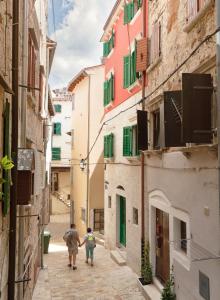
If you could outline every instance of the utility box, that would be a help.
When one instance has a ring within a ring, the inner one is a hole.
[[[18,149],[18,172],[17,199],[17,204],[20,205],[27,205],[31,204],[32,198],[34,194],[34,172],[35,168],[34,157],[34,150],[32,149]]]

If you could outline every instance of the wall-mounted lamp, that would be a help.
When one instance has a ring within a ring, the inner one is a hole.
[[[80,163],[79,166],[80,164],[80,168],[83,172],[86,166],[86,163],[84,159],[81,159]]]

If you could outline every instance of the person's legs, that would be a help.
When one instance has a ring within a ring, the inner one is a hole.
[[[86,263],[88,263],[89,255],[89,247],[88,246],[84,247],[86,248]]]
[[[72,250],[70,249],[68,249],[69,257],[69,262],[68,266],[71,267],[72,265]]]
[[[90,254],[91,262],[91,266],[93,266],[94,252],[94,248],[92,247],[90,247]]]
[[[73,253],[73,268],[74,270],[77,269],[76,264],[76,253]]]

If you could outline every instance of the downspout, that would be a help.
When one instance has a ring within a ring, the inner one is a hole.
[[[90,141],[90,94],[91,82],[91,78],[90,74],[86,74],[88,75],[88,81],[89,79],[88,86],[88,107],[87,124],[87,175],[87,181],[86,188],[87,186],[86,193],[86,226],[88,229],[89,223],[89,184],[90,166],[90,159],[89,155]]]
[[[144,187],[145,177],[145,166],[144,168],[145,162],[145,156],[143,150],[141,153],[141,257],[143,257],[143,253],[145,242],[145,200],[144,193],[145,185]],[[146,0],[143,0],[142,8],[143,10],[143,21],[142,19],[143,25],[142,23],[143,29],[142,27],[143,34],[143,38],[146,38]],[[145,69],[142,73],[142,99],[146,98],[145,97],[146,76],[146,71]],[[144,110],[145,109],[144,104],[144,100],[142,103],[142,110]]]
[[[217,125],[218,131],[217,129],[218,139],[218,172],[219,172],[218,176],[218,180],[219,198],[219,211],[220,209],[220,31],[218,31],[216,35],[216,71],[217,79],[216,77],[217,89],[217,111],[218,121]],[[216,0],[216,22],[217,28],[220,28],[220,0]]]
[[[27,47],[28,43],[27,34],[28,26],[27,22],[28,10],[28,5],[27,0],[23,0],[23,5],[22,28],[22,50],[23,48],[22,55],[22,73],[21,80],[22,84],[27,85],[27,72],[28,64],[27,66],[28,49]],[[18,279],[22,279],[23,270],[24,266],[23,264],[24,260],[24,218],[20,217],[19,220],[19,226],[18,249]],[[26,106],[27,92],[26,88],[21,88],[21,100],[22,98],[21,105],[21,146],[22,148],[26,148]],[[23,300],[23,283],[18,283],[18,300]],[[19,209],[19,215],[24,217],[24,206],[20,204]]]
[[[18,138],[18,96],[19,88],[18,90],[19,70],[19,8],[20,0],[13,0],[13,15],[12,38],[12,88],[14,93],[12,99],[12,157],[14,164],[14,168],[12,168],[12,180],[13,184],[10,189],[11,193],[10,200],[10,218],[9,241],[9,259],[8,282],[8,299],[13,300],[15,299],[15,281],[16,259],[16,225],[17,203],[17,174],[18,176],[17,167]]]

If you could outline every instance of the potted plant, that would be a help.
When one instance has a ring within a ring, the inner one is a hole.
[[[139,282],[140,281],[142,285],[146,285],[151,284],[153,279],[152,270],[152,266],[150,262],[150,257],[149,252],[150,254],[150,249],[149,240],[144,246],[142,259],[141,264],[141,276],[143,277],[139,278]]]
[[[8,171],[12,169],[14,166],[14,165],[11,159],[10,159],[6,156],[4,156],[4,157],[0,159],[0,188],[3,185],[10,185],[11,183],[11,181],[10,176],[6,175]],[[3,194],[2,189],[0,189],[0,199],[1,201],[4,197],[4,192]],[[5,174],[2,172],[5,171]]]
[[[174,291],[174,282],[173,267],[172,269],[172,273],[171,271],[170,277],[167,281],[164,288],[162,292],[161,299],[162,300],[176,300],[176,295]]]

